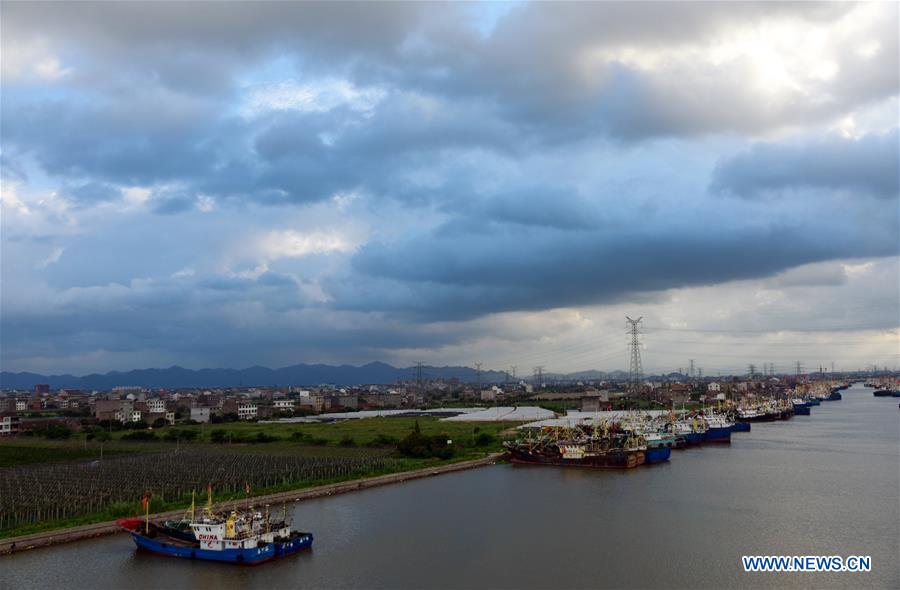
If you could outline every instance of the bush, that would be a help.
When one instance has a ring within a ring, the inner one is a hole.
[[[492,445],[496,440],[496,438],[490,434],[485,432],[481,432],[475,439],[475,445],[481,447]]]
[[[312,445],[319,446],[326,446],[328,443],[328,439],[324,438],[312,437],[308,437],[308,443]]]
[[[366,444],[366,446],[373,447],[396,447],[399,443],[399,439],[389,436],[383,434],[379,434],[376,438]]]
[[[262,443],[267,443],[277,441],[278,437],[271,435],[269,435],[263,432],[258,432],[254,438],[249,442]]]
[[[157,418],[152,424],[153,429],[154,428],[160,428],[165,427],[168,423],[165,418]]]
[[[216,443],[224,443],[227,439],[227,435],[225,429],[214,429],[210,434],[210,438],[211,442]]]
[[[124,434],[121,438],[121,440],[134,441],[155,441],[159,440],[155,433],[151,431],[143,430],[137,430]]]
[[[111,439],[111,435],[105,430],[99,427],[95,427],[89,431],[86,435],[87,440],[95,440],[99,442],[103,442],[107,441]]]
[[[73,430],[63,425],[57,424],[52,424],[39,430],[39,434],[49,439],[61,440],[70,438],[73,434]]]
[[[346,447],[357,447],[356,441],[352,437],[348,436],[344,436],[339,442],[339,446]]]
[[[195,430],[191,430],[169,429],[163,437],[167,442],[182,441],[193,441],[198,437],[199,433]]]
[[[447,444],[448,437],[445,433],[431,436],[422,435],[417,421],[412,432],[399,442],[398,449],[402,455],[409,457],[420,458],[430,458],[434,457],[442,459],[448,459],[452,457],[454,453],[453,447]]]

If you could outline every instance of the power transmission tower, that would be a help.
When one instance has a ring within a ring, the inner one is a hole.
[[[750,363],[748,366],[749,372],[749,376],[751,380],[754,378],[756,370],[755,364]]]
[[[796,377],[798,381],[800,380],[802,373],[803,368],[802,365],[801,361],[797,360],[799,361],[796,361]]]
[[[544,366],[536,366],[533,370],[533,381],[534,385],[538,388],[543,388],[543,378],[542,374]]]
[[[516,375],[517,365],[513,365],[511,366],[512,372],[512,378],[514,382],[516,379]]]
[[[694,359],[690,359],[689,364],[689,374],[692,379],[695,375],[695,363]]]
[[[702,381],[703,373],[702,368],[698,368],[697,370],[698,372],[698,379],[701,379]]]
[[[643,373],[640,349],[640,340],[642,316],[636,319],[632,319],[626,315],[627,325],[631,336],[630,347],[630,360],[629,381],[632,387],[637,389],[642,381]]]

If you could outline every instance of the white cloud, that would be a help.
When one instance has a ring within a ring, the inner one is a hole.
[[[3,58],[0,62],[0,71],[5,81],[15,81],[33,79],[37,79],[47,82],[54,82],[69,74],[71,70],[62,66],[58,57],[50,52],[46,44],[38,40],[33,40],[29,42],[3,43]]]
[[[292,230],[277,230],[266,233],[261,239],[259,244],[262,255],[271,261],[282,258],[295,258],[307,256],[313,254],[322,254],[336,252],[346,253],[355,250],[356,246],[348,237],[337,231],[326,231],[300,232]]]
[[[346,106],[352,110],[365,113],[371,111],[386,94],[382,89],[372,87],[360,88],[346,80],[336,79],[326,79],[303,84],[292,80],[254,86],[247,91],[241,110],[243,117],[252,118],[270,111],[326,112],[341,106]]]
[[[60,259],[66,248],[60,247],[55,247],[52,251],[50,255],[43,259],[38,262],[35,266],[36,269],[43,269],[48,267],[49,265],[57,263]]]

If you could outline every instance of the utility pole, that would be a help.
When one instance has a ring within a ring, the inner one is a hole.
[[[630,358],[629,381],[634,390],[638,389],[642,381],[643,375],[642,363],[640,351],[640,340],[642,316],[636,319],[632,319],[626,315],[627,326],[631,337],[630,344]]]

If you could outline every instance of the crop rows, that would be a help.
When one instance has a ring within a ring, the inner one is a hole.
[[[100,461],[14,467],[0,470],[0,530],[48,520],[70,518],[104,511],[115,503],[136,503],[147,490],[160,502],[175,501],[190,497],[191,491],[196,491],[202,503],[208,483],[212,485],[214,494],[242,494],[247,484],[254,490],[307,481],[359,476],[389,468],[395,461],[385,457],[314,457],[232,454],[210,451],[182,451],[137,455]]]

